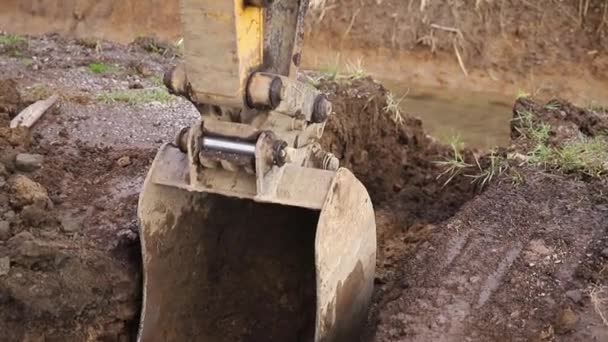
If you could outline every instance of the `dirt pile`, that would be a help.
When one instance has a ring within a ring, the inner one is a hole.
[[[49,340],[96,341],[101,340],[126,341],[134,331],[134,323],[138,316],[139,286],[137,262],[126,258],[132,256],[127,250],[133,245],[127,236],[118,250],[108,250],[110,243],[108,238],[103,245],[99,245],[86,234],[87,229],[82,210],[84,201],[78,204],[80,210],[66,211],[65,202],[71,200],[69,192],[80,192],[84,189],[76,182],[68,184],[72,191],[62,189],[59,181],[69,175],[69,168],[88,161],[83,159],[58,162],[58,157],[41,148],[25,129],[8,129],[8,114],[0,114],[0,329],[3,340],[14,341]],[[88,175],[84,173],[79,175],[86,184]],[[34,150],[42,154],[29,154],[28,150]],[[1,106],[6,109],[6,101]]]
[[[419,220],[434,222],[450,217],[460,206],[475,194],[474,188],[466,178],[458,177],[445,186],[438,179],[444,170],[436,163],[449,157],[452,151],[450,147],[439,143],[426,134],[419,119],[403,114],[390,107],[388,99],[389,93],[382,85],[369,78],[362,78],[347,82],[321,82],[320,90],[328,93],[336,114],[330,117],[321,144],[341,160],[341,165],[352,170],[367,188],[376,206],[380,207],[389,206],[392,211],[399,212],[404,224],[408,226]]]

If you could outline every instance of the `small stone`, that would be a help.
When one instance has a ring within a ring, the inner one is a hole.
[[[4,257],[0,258],[0,276],[3,276],[8,274],[10,270],[10,261],[9,257]]]
[[[43,156],[39,154],[33,154],[21,153],[16,156],[15,165],[16,169],[23,172],[31,172],[41,168],[44,160]]]
[[[11,236],[10,223],[7,221],[0,221],[0,241],[4,241],[8,240]]]
[[[75,217],[70,215],[62,218],[61,221],[62,230],[67,233],[73,233],[78,231],[82,229],[84,218],[82,217]]]
[[[565,334],[574,330],[575,329],[579,319],[575,312],[570,308],[566,308],[560,312],[556,320],[555,325],[555,329],[558,334]]]
[[[138,80],[129,83],[128,88],[131,89],[143,89],[144,87],[140,81]]]
[[[23,207],[20,216],[24,224],[33,227],[42,227],[43,225],[52,223],[53,219],[49,212],[42,208],[38,205],[30,205]]]
[[[608,248],[604,248],[601,252],[600,254],[604,257],[608,258]]]
[[[570,290],[565,293],[565,295],[575,303],[579,303],[582,301],[583,295],[582,291],[580,290]]]
[[[120,158],[119,158],[116,163],[120,166],[123,167],[129,166],[131,164],[131,160],[129,156],[124,156]]]
[[[544,256],[552,254],[552,250],[548,248],[545,244],[543,240],[531,240],[529,250],[538,255]]]

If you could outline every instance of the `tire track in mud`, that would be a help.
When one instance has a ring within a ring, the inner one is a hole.
[[[488,340],[529,340],[545,333],[549,326],[552,334],[560,328],[554,324],[556,315],[569,304],[565,292],[582,286],[576,275],[581,262],[588,254],[589,245],[605,232],[604,221],[607,215],[596,209],[585,183],[534,175],[525,187],[518,188],[508,184],[493,185],[484,193],[466,204],[457,215],[438,227],[431,240],[421,244],[399,261],[401,277],[408,285],[396,284],[391,299],[379,310],[377,328],[373,341],[465,341]],[[586,338],[574,338],[581,341],[598,336],[584,329],[585,333],[576,333]]]

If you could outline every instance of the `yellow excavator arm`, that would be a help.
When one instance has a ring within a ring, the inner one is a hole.
[[[165,74],[165,83],[171,92],[188,98],[201,112],[200,119],[180,132],[174,142],[161,147],[146,178],[139,205],[144,276],[144,296],[139,335],[139,341],[356,341],[365,321],[373,287],[376,250],[375,222],[372,204],[365,188],[332,154],[322,149],[318,142],[332,110],[327,96],[308,84],[297,80],[307,0],[180,0],[185,52],[184,63]]]

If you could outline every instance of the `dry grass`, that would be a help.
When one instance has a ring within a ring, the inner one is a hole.
[[[592,288],[589,293],[590,299],[595,311],[599,316],[606,327],[608,327],[608,294],[606,294],[606,289],[602,286],[597,286]]]
[[[393,121],[398,124],[401,124],[403,121],[401,110],[401,103],[407,96],[410,90],[400,98],[396,98],[393,93],[388,92],[386,99],[386,105],[383,109],[385,113],[392,114],[393,116]]]

